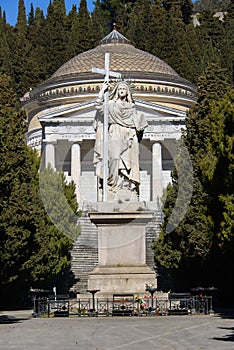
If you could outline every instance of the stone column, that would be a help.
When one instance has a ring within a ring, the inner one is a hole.
[[[159,142],[155,142],[152,146],[152,201],[156,201],[158,197],[162,197],[163,192],[162,183],[162,154],[161,145]]]
[[[55,168],[55,143],[48,143],[50,142],[46,143],[45,150],[45,167],[48,167],[49,165],[50,163],[50,165],[54,170]]]
[[[77,143],[73,143],[71,147],[71,177],[74,182],[76,186],[76,193],[78,204],[80,205],[81,198],[80,189],[80,184],[81,166],[81,157],[80,144],[76,142]]]

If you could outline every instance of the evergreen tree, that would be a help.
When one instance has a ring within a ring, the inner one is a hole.
[[[130,18],[129,25],[128,37],[133,41],[138,48],[146,51],[150,51],[151,49],[150,31],[151,15],[151,5],[149,0],[137,0],[134,5],[133,8]]]
[[[19,0],[18,5],[18,13],[16,27],[18,30],[19,35],[22,35],[22,37],[26,36],[27,28],[26,11],[25,7],[24,0]]]
[[[25,263],[29,258],[31,254],[31,243],[36,230],[33,216],[35,212],[33,208],[35,201],[35,190],[33,180],[36,176],[35,169],[32,165],[33,153],[27,149],[24,140],[25,125],[23,112],[15,112],[16,99],[9,80],[6,76],[1,75],[0,93],[1,99],[0,105],[1,143],[0,187],[1,187],[0,205],[1,227],[1,285],[13,285],[21,280],[22,284],[24,279],[26,285],[28,277],[23,267]]]
[[[212,221],[208,214],[206,203],[208,196],[201,183],[196,175],[196,169],[192,161],[193,171],[189,165],[189,161],[184,150],[184,141],[178,148],[178,155],[176,163],[176,167],[179,172],[179,177],[176,169],[172,174],[172,184],[167,187],[167,196],[163,211],[164,213],[164,220],[159,238],[154,244],[155,259],[157,267],[164,266],[174,281],[170,287],[174,290],[188,290],[196,285],[207,283],[207,270],[206,261],[209,255],[212,242],[210,231],[211,233]],[[190,204],[188,202],[193,189],[193,193]],[[161,276],[159,276],[159,289],[160,287],[160,280]]]
[[[210,134],[206,141],[205,153],[200,161],[203,177],[203,182],[208,190],[211,205],[209,209],[213,220],[214,226],[213,232],[214,236],[213,242],[212,263],[212,267],[213,275],[216,275],[217,284],[223,296],[231,297],[229,286],[232,282],[234,271],[232,262],[234,250],[234,236],[233,232],[234,206],[233,184],[234,172],[233,174],[234,165],[234,106],[233,102],[234,96],[234,91],[232,90],[220,98],[211,102],[209,111],[207,115],[207,120],[210,130]]]
[[[24,0],[19,0],[18,5],[18,13],[16,26],[14,32],[8,34],[10,39],[9,44],[10,50],[12,54],[12,58],[11,63],[12,61],[13,80],[15,84],[16,88],[17,95],[20,97],[26,93],[30,87],[31,83],[31,73],[29,60],[31,49],[30,43],[27,38],[27,29],[26,12],[24,2]]]
[[[2,15],[1,6],[0,9],[0,72],[3,73],[7,73],[5,74],[10,75],[12,74],[11,63],[10,65],[11,60],[10,59],[11,57],[10,50],[7,38],[8,32],[10,30],[11,30],[7,25],[3,13]]]
[[[75,186],[73,182],[68,185],[62,172],[56,172],[50,167],[40,173],[38,188],[40,200],[43,207],[41,219],[37,213],[38,221],[38,229],[35,235],[34,243],[34,247],[36,254],[32,255],[27,263],[30,268],[32,282],[33,286],[39,287],[42,285],[52,288],[59,275],[60,279],[59,285],[61,285],[63,278],[62,278],[70,264],[70,251],[72,247],[72,241],[76,240],[81,228],[77,222],[79,215],[75,192]]]
[[[227,10],[228,6],[232,0],[198,0],[194,2],[194,10],[195,12],[212,11],[213,13]]]
[[[64,0],[55,0],[49,4],[47,12],[47,16],[45,22],[45,28],[46,34],[44,38],[44,41],[47,52],[47,65],[46,70],[48,78],[64,63],[66,62],[67,58],[66,52],[68,36],[66,31],[67,25],[67,21],[66,10]]]
[[[224,25],[219,19],[214,17],[212,12],[206,11],[201,14],[199,19],[202,25],[199,28],[200,38],[200,42],[204,55],[203,61],[203,65],[204,69],[211,63],[220,62],[221,57],[223,53],[222,51],[223,47],[222,46],[224,35]]]
[[[234,155],[233,151],[234,131],[234,116],[233,112],[234,108],[233,101],[233,89],[220,99],[212,102],[208,116],[211,136],[207,141],[206,148],[207,153],[202,160],[201,165],[203,172],[204,180],[212,195],[214,200],[216,200],[216,208],[214,217],[215,225],[220,245],[224,249],[233,251],[233,245],[229,242],[233,240],[233,233],[231,230],[232,225],[233,207],[233,181],[234,177],[233,170]]]
[[[68,13],[67,18],[67,28],[68,32],[72,32],[71,31],[73,25],[73,21],[74,22],[77,16],[77,9],[76,5],[72,5],[72,8],[70,12]]]
[[[218,198],[224,198],[220,194],[221,184],[223,178],[219,177],[219,185],[211,174],[209,182],[208,176],[214,167],[213,155],[208,154],[210,143],[215,135],[211,128],[211,124],[217,125],[212,108],[212,102],[222,99],[228,88],[224,72],[215,65],[208,68],[205,73],[198,81],[198,103],[189,111],[185,130],[182,137],[182,141],[189,153],[193,168],[193,193],[189,207],[180,225],[177,217],[181,218],[181,214],[188,191],[191,185],[191,178],[186,173],[186,161],[180,150],[178,156],[177,163],[181,169],[179,178],[176,171],[172,175],[173,182],[168,188],[167,197],[164,209],[165,218],[160,235],[160,239],[154,244],[156,262],[168,268],[170,273],[175,277],[180,288],[190,288],[198,284],[202,284],[207,287],[214,283],[218,286],[221,278],[216,273],[217,264],[215,263],[219,245],[217,241],[220,231],[216,218],[224,218],[231,205],[231,199],[228,194],[225,210],[217,208]],[[223,224],[226,228],[230,223],[230,217],[227,217],[227,224]],[[232,160],[230,156],[230,144],[229,147],[229,165]],[[227,140],[227,135],[223,134],[224,139]],[[228,172],[230,175],[230,166]],[[216,195],[214,190],[216,187]]]
[[[42,199],[47,213],[50,219],[56,226],[59,230],[74,240],[77,238],[79,232],[79,228],[77,224],[78,205],[76,201],[75,186],[73,182],[67,185],[64,174],[61,172],[55,172],[50,166],[40,173],[40,190]]]
[[[92,46],[94,47],[98,44],[101,39],[104,38],[107,33],[106,30],[102,15],[101,3],[100,0],[96,0],[95,3],[94,1],[95,7],[92,13],[91,14],[91,28]]]
[[[8,298],[14,297],[13,302],[27,292],[30,286],[39,286],[43,283],[47,288],[59,274],[63,274],[69,266],[70,260],[70,250],[73,246],[71,237],[76,238],[78,227],[73,223],[77,216],[77,204],[75,203],[74,184],[68,185],[61,179],[63,189],[72,213],[68,219],[69,237],[55,227],[53,222],[48,216],[43,204],[39,190],[39,159],[36,153],[26,146],[25,139],[25,113],[16,111],[17,101],[10,80],[6,75],[0,75],[0,151],[1,155],[0,172],[0,228],[1,266],[0,275],[1,291],[5,306]],[[55,198],[59,198],[54,190]],[[75,231],[70,231],[72,226]],[[17,296],[14,290],[18,291]]]
[[[87,50],[92,47],[91,42],[92,42],[91,33],[91,19],[87,7],[87,0],[81,0],[79,8],[77,13],[74,7],[72,11],[69,18],[70,24],[69,24],[71,28],[70,31],[68,45],[68,52],[70,57],[76,56],[78,54]]]
[[[165,9],[161,4],[161,0],[156,0],[152,6],[151,5],[150,27],[150,40],[149,47],[150,45],[150,50],[149,52],[160,58],[162,58],[164,48],[164,44],[166,35],[166,22],[167,14]]]
[[[137,1],[137,0],[104,0],[102,1],[101,2],[101,6],[103,22],[108,29],[112,30],[114,23],[116,24],[119,31],[125,35],[126,35],[127,31],[129,27],[129,23],[133,7]]]
[[[68,35],[68,39],[66,51],[67,51],[68,58],[71,58],[77,55],[79,51],[78,49],[78,45],[77,28],[78,18],[77,9],[75,5],[73,5],[72,9],[69,13],[67,17],[67,30],[69,34]]]
[[[224,21],[225,33],[223,37],[222,54],[222,66],[227,68],[227,70],[229,73],[230,79],[230,83],[231,81],[233,85],[234,79],[234,40],[233,36],[234,26],[234,2],[232,1],[231,1],[227,10],[227,13],[224,19]]]
[[[191,21],[191,16],[193,12],[193,4],[191,0],[179,0],[181,1],[175,0],[163,0],[162,3],[163,7],[169,12],[171,10],[171,6],[172,7],[178,6],[180,9],[182,14],[183,20],[185,24],[189,24]]]
[[[37,7],[34,14],[33,8],[31,9],[30,20],[27,27],[27,37],[30,43],[31,48],[28,59],[31,67],[27,67],[31,73],[30,78],[31,76],[30,87],[32,88],[36,87],[36,86],[47,78],[48,78],[47,69],[47,49],[45,45],[46,30],[45,29],[45,21],[44,16],[42,11]]]
[[[28,25],[33,25],[34,23],[35,17],[33,4],[31,2],[30,7],[30,11],[28,17]]]
[[[87,1],[85,0],[80,0],[80,5],[78,11],[77,32],[77,38],[76,38],[78,45],[78,53],[86,51],[91,48],[91,32],[90,34],[91,26],[91,20],[90,15],[87,8]]]
[[[164,60],[177,71],[177,73],[186,78],[191,75],[191,63],[193,55],[191,48],[186,35],[185,25],[183,19],[180,3],[174,2],[170,4],[169,9],[167,13],[167,19],[165,23],[166,28],[163,45],[161,53],[161,58]]]
[[[17,23],[15,28],[8,28],[6,32],[6,38],[10,54],[5,57],[9,58],[8,63],[9,71],[4,71],[10,75],[14,83],[18,98],[22,97],[31,88],[36,86],[45,76],[45,74],[41,74],[41,70],[44,71],[44,64],[40,64],[45,56],[45,52],[39,52],[37,50],[39,46],[37,43],[41,41],[33,40],[36,34],[34,20],[33,7],[31,7],[30,16],[30,24],[27,25],[24,0],[19,0]]]
[[[181,4],[181,9],[184,23],[187,24],[191,23],[191,18],[193,11],[193,4],[191,0],[183,0]]]

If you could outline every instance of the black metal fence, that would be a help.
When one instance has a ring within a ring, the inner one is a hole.
[[[56,317],[62,317],[77,316],[81,317],[86,316],[159,316],[168,315],[188,315],[203,314],[205,315],[214,313],[213,308],[212,296],[191,296],[190,294],[182,293],[170,293],[167,298],[159,298],[151,296],[146,296],[142,298],[132,295],[115,295],[111,298],[95,298],[95,300],[91,298],[86,298],[70,299],[68,295],[60,295],[40,298],[34,300],[34,311],[33,316]]]

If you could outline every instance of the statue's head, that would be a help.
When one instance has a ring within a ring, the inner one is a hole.
[[[115,85],[115,86],[111,94],[110,95],[110,99],[118,100],[119,98],[123,99],[128,102],[132,103],[133,101],[132,95],[131,93],[129,84],[125,81],[124,80],[119,82]]]

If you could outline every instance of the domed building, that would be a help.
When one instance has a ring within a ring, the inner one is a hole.
[[[159,203],[164,189],[170,181],[170,174],[174,164],[173,160],[176,154],[176,141],[181,137],[181,130],[185,125],[186,112],[196,100],[196,87],[178,75],[174,69],[157,57],[134,47],[124,36],[114,29],[111,33],[101,40],[98,46],[74,57],[59,68],[50,78],[31,91],[23,101],[28,120],[27,144],[41,152],[43,163],[46,167],[49,163],[56,170],[63,170],[68,181],[73,180],[76,185],[77,197],[80,208],[84,211],[90,205],[94,205],[99,201],[98,184],[93,163],[93,151],[95,139],[95,132],[93,126],[96,111],[94,105],[105,76],[93,72],[94,67],[104,69],[105,53],[110,53],[110,71],[121,73],[121,77],[133,83],[133,94],[137,111],[144,113],[148,123],[140,145],[140,173],[141,181],[139,193],[139,201],[147,202],[149,207],[155,210],[159,209]],[[94,235],[90,240],[90,231],[95,232],[95,228],[84,216],[82,232],[74,249],[74,256],[81,254],[84,250],[89,251],[90,263],[90,270],[95,264],[97,257],[97,242]],[[76,276],[85,285],[85,277],[80,275],[84,269],[79,262],[74,262],[74,268]],[[148,248],[158,233],[148,234]],[[148,265],[153,265],[152,251],[148,255]]]

